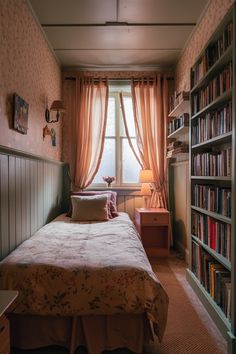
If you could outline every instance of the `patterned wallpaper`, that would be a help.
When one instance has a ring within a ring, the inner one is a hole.
[[[29,8],[26,0],[0,0],[0,31],[1,35],[0,50],[0,145],[10,147],[52,159],[61,160],[61,123],[49,124],[49,130],[53,127],[56,131],[57,139],[57,146],[52,146],[50,136],[47,136],[43,142],[43,127],[47,124],[44,118],[46,97],[50,106],[53,100],[60,99],[61,91],[61,71],[59,65],[52,54],[45,39],[40,30]],[[24,135],[12,129],[12,116],[13,112],[12,97],[13,93],[17,93],[20,96],[29,104],[28,129],[27,135]]]
[[[188,91],[190,88],[190,69],[206,43],[230,7],[234,2],[234,0],[211,0],[207,9],[205,13],[201,19],[192,35],[187,45],[183,51],[181,55],[177,65],[175,74],[176,78],[175,88],[177,92],[184,91],[182,90]]]

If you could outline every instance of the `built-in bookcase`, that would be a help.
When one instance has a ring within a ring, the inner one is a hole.
[[[234,4],[205,47],[191,70],[191,80],[190,103],[191,107],[190,124],[190,166],[191,200],[190,253],[191,257],[187,277],[192,286],[207,309],[224,336],[228,339],[228,353],[236,353],[236,290],[236,243],[235,226],[236,220],[235,201],[236,197],[235,188],[235,157],[236,149],[235,145],[236,93],[235,81],[236,77],[236,56],[235,52],[236,42],[235,30],[236,26]]]

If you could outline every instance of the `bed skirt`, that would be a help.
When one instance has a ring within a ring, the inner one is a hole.
[[[134,315],[129,314],[125,315],[93,316],[83,316],[74,318],[68,317],[63,317],[9,314],[8,317],[10,321],[11,335],[11,346],[22,349],[32,349],[54,345],[66,347],[72,354],[78,346],[85,346],[89,354],[99,354],[104,350],[111,350],[119,348],[127,348],[136,353],[141,353],[144,345],[149,342],[152,338],[150,325],[144,314]]]

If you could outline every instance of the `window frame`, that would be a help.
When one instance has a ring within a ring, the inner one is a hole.
[[[133,189],[140,188],[141,184],[139,182],[135,183],[128,183],[122,181],[123,168],[122,159],[122,146],[123,146],[122,142],[124,138],[128,141],[124,130],[124,135],[121,135],[121,126],[123,122],[120,100],[119,96],[120,90],[115,92],[109,92],[109,97],[115,97],[115,136],[105,136],[105,139],[115,139],[115,157],[116,159],[115,164],[116,180],[112,184],[112,188]],[[106,182],[102,183],[92,183],[90,187],[98,188],[102,188],[106,187]],[[131,93],[123,92],[123,97],[131,97]],[[137,136],[130,136],[131,139]]]

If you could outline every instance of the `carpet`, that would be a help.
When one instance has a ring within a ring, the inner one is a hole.
[[[162,344],[155,343],[144,348],[143,354],[227,354],[226,343],[218,331],[195,295],[191,290],[185,279],[185,263],[174,256],[172,256],[167,259],[151,261],[154,270],[168,293],[170,302],[169,307],[167,327]],[[57,347],[51,347],[47,348],[34,350],[21,350],[13,349],[10,354],[68,354],[67,350]],[[104,354],[132,354],[132,352],[124,349],[118,349],[116,350],[102,353]],[[85,348],[78,348],[75,354],[86,354]]]
[[[214,335],[221,337],[221,343],[218,343],[216,338],[212,337],[212,327],[210,332],[209,329],[214,325],[209,317],[205,312],[203,319],[202,311],[205,311],[200,303],[196,303],[197,299],[192,299],[197,296],[188,289],[189,286],[185,278],[185,271],[181,263],[174,259],[158,261],[152,262],[153,269],[158,276],[169,296],[169,307],[167,327],[163,340],[161,344],[155,344],[154,346],[147,348],[145,353],[151,354],[227,354],[226,343],[216,328],[214,328]],[[196,302],[194,307],[192,302]]]

